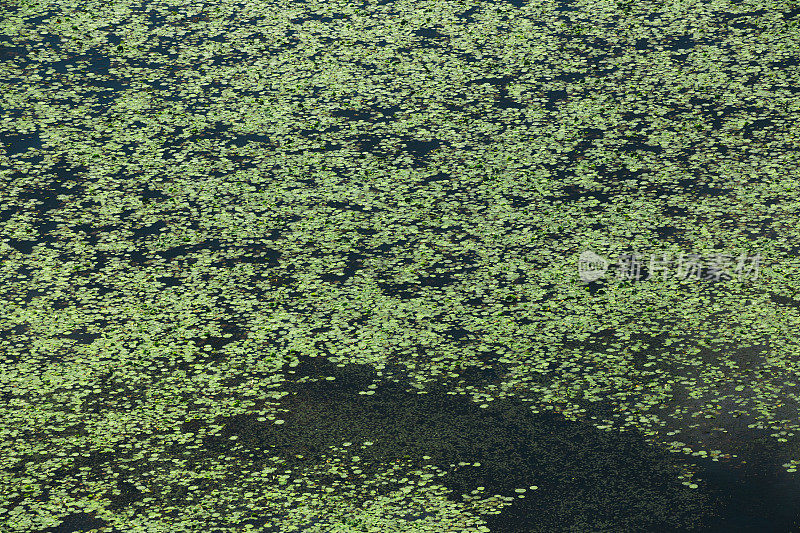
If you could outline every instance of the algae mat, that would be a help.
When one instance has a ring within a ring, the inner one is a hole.
[[[798,515],[798,245],[798,67],[800,7],[796,2],[415,1],[377,2],[0,2],[0,291],[5,304],[0,311],[0,531],[289,532],[788,531]]]

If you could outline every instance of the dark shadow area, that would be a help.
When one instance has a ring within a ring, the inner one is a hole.
[[[117,528],[110,528],[104,520],[95,517],[93,513],[74,513],[64,518],[61,524],[46,529],[43,533],[72,533],[84,531],[94,531],[100,528],[107,528],[102,530],[107,533],[122,533]]]
[[[407,458],[417,465],[431,464],[448,473],[438,481],[452,490],[455,501],[482,485],[486,495],[514,496],[514,503],[498,515],[487,515],[492,532],[613,531],[704,531],[784,531],[790,519],[784,509],[794,503],[770,490],[771,499],[762,502],[759,493],[766,485],[749,481],[748,490],[737,492],[737,483],[743,483],[743,474],[723,464],[706,464],[696,460],[700,487],[694,490],[680,484],[678,464],[684,457],[647,444],[636,432],[605,432],[583,423],[571,422],[554,413],[533,413],[527,404],[515,399],[499,399],[482,408],[465,396],[448,394],[446,389],[434,385],[423,394],[405,384],[400,371],[389,372],[395,379],[379,379],[372,366],[348,364],[341,367],[322,358],[301,358],[283,387],[290,393],[277,403],[284,425],[256,421],[256,414],[219,418],[216,422],[225,426],[219,434],[205,438],[203,452],[212,456],[237,454],[237,459],[280,455],[288,467],[296,469],[326,457],[331,446],[371,441],[375,444],[352,451],[361,457],[360,467],[368,474],[382,464]],[[237,436],[240,447],[231,451],[231,436]],[[186,431],[197,431],[203,423],[195,422]],[[527,489],[523,500],[514,489]],[[374,395],[358,394],[373,389]],[[465,462],[475,466],[456,466]]]

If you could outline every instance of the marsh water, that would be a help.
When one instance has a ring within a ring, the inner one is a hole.
[[[414,2],[153,3],[0,2],[0,143],[3,309],[1,317],[3,454],[0,523],[9,531],[164,531],[775,532],[800,531],[798,397],[797,158],[798,8],[790,2],[637,2]],[[694,279],[629,280],[610,271],[597,283],[579,280],[579,254],[587,249],[612,259],[623,253],[764,256],[758,276],[713,280],[707,264]]]

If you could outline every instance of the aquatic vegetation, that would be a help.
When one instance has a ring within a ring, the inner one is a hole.
[[[41,531],[57,525],[123,531],[554,531],[618,531],[621,523],[642,529],[702,530],[722,517],[713,464],[741,461],[771,469],[797,491],[798,438],[798,189],[798,9],[792,1],[705,2],[503,1],[287,2],[60,2],[18,0],[0,5],[0,290],[5,304],[0,311],[0,524],[10,532]],[[758,275],[747,278],[626,280],[611,274],[586,284],[579,277],[579,258],[586,249],[609,259],[628,254],[761,255]],[[774,497],[776,507],[789,503],[789,488]]]

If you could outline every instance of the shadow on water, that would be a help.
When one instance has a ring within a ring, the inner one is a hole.
[[[683,456],[649,444],[635,432],[605,432],[583,422],[572,422],[555,413],[535,413],[522,401],[513,397],[492,401],[483,409],[464,395],[448,394],[446,389],[435,384],[422,394],[408,385],[398,367],[385,369],[380,377],[371,365],[346,364],[342,368],[322,357],[301,357],[299,365],[287,373],[284,388],[290,393],[278,402],[284,425],[256,421],[258,414],[219,418],[224,430],[204,440],[204,454],[224,453],[238,458],[281,456],[291,468],[316,464],[331,448],[346,442],[375,442],[358,450],[364,472],[404,458],[419,466],[428,464],[448,473],[439,481],[454,492],[449,496],[456,501],[482,485],[486,494],[513,497],[515,502],[499,514],[485,516],[492,532],[567,531],[761,531],[788,531],[794,517],[790,511],[798,502],[797,483],[762,469],[760,478],[751,477],[764,464],[753,464],[751,469],[738,469],[722,463],[692,459],[699,482],[698,489],[689,489],[678,478]],[[236,434],[241,447],[231,452],[229,439]],[[524,500],[514,491],[536,485],[538,490],[527,490]],[[186,431],[199,431],[196,423]]]
[[[47,533],[72,533],[84,531],[92,531],[103,528],[103,531],[110,533],[122,533],[117,528],[109,528],[105,521],[94,516],[94,513],[74,513],[64,518],[59,525],[43,530]]]
[[[740,533],[794,533],[800,531],[800,480],[796,475],[785,472],[771,457],[770,450],[773,445],[765,439],[760,453],[738,453],[740,457],[749,457],[746,463],[734,463],[714,462],[709,459],[692,461],[697,468],[697,475],[704,480],[714,498],[721,502],[719,519],[702,531],[710,533],[725,533],[734,531]]]

